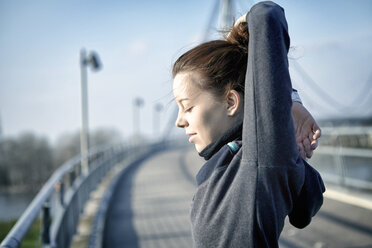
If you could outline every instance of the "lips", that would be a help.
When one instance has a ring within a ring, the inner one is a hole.
[[[187,136],[189,136],[189,141],[191,144],[193,140],[196,135],[196,133],[186,133]]]

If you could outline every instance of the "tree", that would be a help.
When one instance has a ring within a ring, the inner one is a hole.
[[[54,150],[54,157],[55,165],[59,166],[73,157],[80,154],[80,133],[81,132],[77,131],[72,133],[67,133],[59,137],[55,145]],[[100,128],[95,130],[90,133],[89,147],[94,147],[103,145],[107,145],[120,142],[123,140],[120,132],[115,129]]]
[[[29,133],[24,133],[17,137],[5,139],[1,142],[0,157],[0,167],[5,176],[1,177],[0,185],[7,186],[14,186],[18,188],[25,188],[26,186],[31,190],[36,190],[41,185],[42,185],[49,176],[53,170],[53,163],[52,150],[46,138],[36,136],[35,134],[28,132]]]
[[[11,187],[17,190],[22,190],[26,189],[33,190],[38,190],[46,181],[55,170],[65,162],[80,153],[80,133],[76,132],[62,135],[57,141],[53,148],[51,147],[47,139],[43,137],[39,137],[29,131],[16,137],[2,139],[0,143],[0,189]],[[91,132],[91,147],[110,144],[122,141],[121,135],[116,129],[99,129]]]

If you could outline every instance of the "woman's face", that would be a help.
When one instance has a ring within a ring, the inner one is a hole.
[[[197,81],[201,79],[198,73],[181,72],[175,76],[173,84],[173,90],[174,96],[179,108],[178,115],[176,122],[176,127],[184,128],[187,136],[189,136],[189,142],[194,143],[195,147],[198,152],[202,151],[204,148],[230,128],[233,124],[231,116],[229,116],[229,111],[227,102],[219,99],[211,93],[201,89],[197,85]]]

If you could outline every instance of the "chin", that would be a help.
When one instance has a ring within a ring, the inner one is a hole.
[[[198,153],[199,153],[207,146],[203,146],[195,144],[195,148]]]

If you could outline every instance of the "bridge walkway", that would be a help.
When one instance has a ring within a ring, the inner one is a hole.
[[[162,153],[157,155],[144,162],[138,167],[126,173],[117,186],[117,191],[113,197],[114,201],[108,214],[104,239],[104,247],[120,247],[124,244],[128,247],[190,247],[191,242],[191,238],[189,216],[189,206],[195,189],[195,185],[192,178],[186,174],[185,167],[184,157],[179,150]],[[201,161],[200,158],[192,158],[186,164],[195,164],[195,168],[199,166]],[[193,163],[193,159],[199,160]]]
[[[117,188],[106,221],[106,228],[104,236],[104,247],[152,247],[156,248],[169,247],[192,247],[189,217],[189,209],[192,197],[195,190],[194,176],[204,161],[196,155],[196,151],[191,150],[176,150],[163,152],[151,157],[138,166],[124,174]],[[363,208],[326,198],[321,210],[309,226],[301,230],[297,229],[286,223],[280,239],[280,247],[315,247],[319,248],[330,247],[372,247],[372,209]]]

